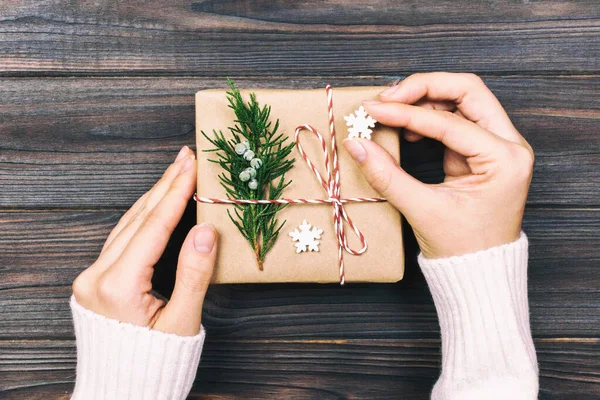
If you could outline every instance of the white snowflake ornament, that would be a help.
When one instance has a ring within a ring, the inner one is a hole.
[[[309,251],[319,251],[319,247],[320,242],[315,239],[320,239],[323,231],[315,227],[313,227],[304,220],[302,224],[299,226],[299,230],[297,229],[289,233],[295,243],[296,253],[304,252]]]
[[[346,125],[350,127],[348,130],[348,138],[358,138],[371,139],[372,127],[373,129],[377,121],[369,115],[368,115],[363,106],[360,106],[358,110],[353,113],[343,118],[346,120]]]

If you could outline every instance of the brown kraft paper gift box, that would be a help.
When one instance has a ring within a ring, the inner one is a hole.
[[[211,223],[220,232],[217,264],[213,279],[213,283],[339,282],[338,246],[333,223],[333,206],[329,204],[291,204],[276,214],[280,222],[286,221],[273,248],[265,256],[263,272],[257,266],[254,252],[228,216],[226,210],[233,205],[197,203],[198,222]],[[400,213],[387,202],[375,203],[349,203],[344,206],[347,213],[365,237],[369,248],[361,255],[352,255],[344,250],[344,259],[346,282],[395,282],[403,278],[404,260]],[[206,90],[196,93],[196,131],[198,167],[197,194],[201,197],[225,199],[227,194],[217,179],[222,170],[220,165],[207,161],[215,157],[214,153],[202,152],[214,147],[200,132],[213,136],[213,130],[222,131],[226,138],[232,138],[228,128],[234,125],[234,111],[227,106],[226,90]],[[325,137],[329,148],[330,141],[326,89],[306,90],[249,89],[240,91],[247,101],[249,93],[255,93],[260,106],[271,105],[271,122],[279,119],[279,132],[285,133],[293,143],[295,128],[302,124],[312,125]],[[341,143],[349,134],[344,117],[354,112],[360,107],[362,100],[376,99],[382,87],[333,88],[333,105],[340,172],[341,197],[381,197],[370,186]],[[291,156],[296,159],[294,166],[285,176],[293,182],[283,193],[284,198],[325,199],[329,196],[294,146]],[[297,252],[289,233],[304,221],[323,230],[318,252]],[[399,162],[400,148],[398,130],[376,123],[371,139],[386,149]],[[326,180],[324,156],[318,138],[308,130],[300,133],[300,144]],[[361,245],[353,230],[345,223],[346,233],[351,249],[359,250]]]

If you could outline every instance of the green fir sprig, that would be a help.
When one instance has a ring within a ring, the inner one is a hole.
[[[283,191],[292,181],[285,179],[285,173],[289,171],[295,160],[288,158],[295,144],[289,143],[286,135],[278,133],[279,119],[273,124],[270,120],[271,107],[267,105],[261,107],[257,101],[254,93],[250,93],[250,100],[246,103],[232,81],[227,79],[231,90],[227,92],[229,107],[234,111],[236,118],[234,126],[229,128],[232,138],[226,139],[222,131],[213,130],[213,139],[202,131],[201,133],[215,148],[204,151],[215,152],[216,158],[208,161],[221,165],[223,171],[218,177],[229,198],[236,199],[279,199]],[[262,270],[265,256],[275,243],[279,233],[285,222],[279,223],[276,214],[287,205],[281,204],[270,204],[266,205],[234,205],[233,213],[228,210],[229,217],[255,252],[258,268]],[[242,141],[253,154],[247,153],[258,160],[252,164],[259,167],[251,170],[251,161],[236,151],[236,146],[241,146]],[[248,176],[240,175],[249,170],[253,173],[252,181],[248,182]]]

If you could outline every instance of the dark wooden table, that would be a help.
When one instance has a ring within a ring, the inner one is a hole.
[[[222,87],[226,76],[234,78],[240,87],[323,87],[327,82],[336,85],[388,84],[417,71],[470,71],[480,74],[506,107],[515,124],[536,150],[535,173],[523,225],[531,240],[529,284],[532,327],[540,365],[541,399],[599,399],[600,389],[600,7],[597,1],[476,2],[468,1],[282,1],[164,0],[130,1],[108,0],[91,2],[14,0],[0,2],[0,397],[9,399],[68,398],[74,383],[75,347],[68,303],[71,281],[96,258],[106,236],[125,210],[152,185],[183,144],[194,145],[194,92],[209,87]],[[430,295],[416,263],[415,240],[407,228],[407,277],[399,284],[377,285],[235,285],[210,288],[203,321],[209,333],[192,398],[363,399],[425,399],[438,375],[440,363],[439,327]],[[442,180],[440,147],[430,141],[416,144],[403,143],[403,167],[428,183]],[[156,284],[168,294],[179,240],[195,219],[193,204],[157,269]]]

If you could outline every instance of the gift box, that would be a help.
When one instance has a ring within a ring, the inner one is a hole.
[[[289,204],[276,213],[276,218],[282,226],[273,245],[265,255],[259,268],[256,253],[230,217],[234,212],[235,205],[204,201],[197,203],[198,222],[212,223],[219,233],[218,257],[213,283],[222,283],[317,282],[321,283],[340,282],[340,241],[334,221],[335,202]],[[362,100],[376,99],[383,87],[345,87],[332,89],[290,90],[256,89],[241,90],[240,94],[247,102],[252,92],[260,106],[271,106],[269,119],[273,124],[279,120],[278,132],[288,137],[287,143],[294,143],[296,130],[301,124],[308,124],[323,136],[331,162],[334,155],[331,148],[329,105],[333,112],[339,169],[339,187],[341,199],[381,197],[370,186],[341,143],[363,122],[363,130],[369,127],[369,120],[358,121]],[[400,213],[388,202],[365,202],[351,201],[343,204],[343,210],[351,219],[366,241],[368,247],[362,254],[354,255],[342,248],[344,282],[396,282],[403,277],[404,261]],[[220,132],[249,164],[260,167],[260,161],[252,161],[256,155],[247,153],[246,144],[233,140],[231,129],[236,123],[236,116],[229,103],[227,90],[204,90],[196,93],[196,116],[198,173],[197,198],[224,200],[235,196],[228,195],[219,177],[220,173],[232,180],[252,181],[250,174],[231,177],[215,160],[214,143],[207,139]],[[291,182],[279,197],[285,199],[325,200],[332,198],[322,185],[298,148],[294,147],[288,157],[296,160],[284,177]],[[305,155],[327,183],[328,177],[322,141],[308,129],[302,129],[298,137]],[[370,128],[372,140],[381,145],[399,162],[400,142],[397,129],[376,123]],[[362,246],[360,238],[345,221],[344,225],[348,248],[360,250]]]

